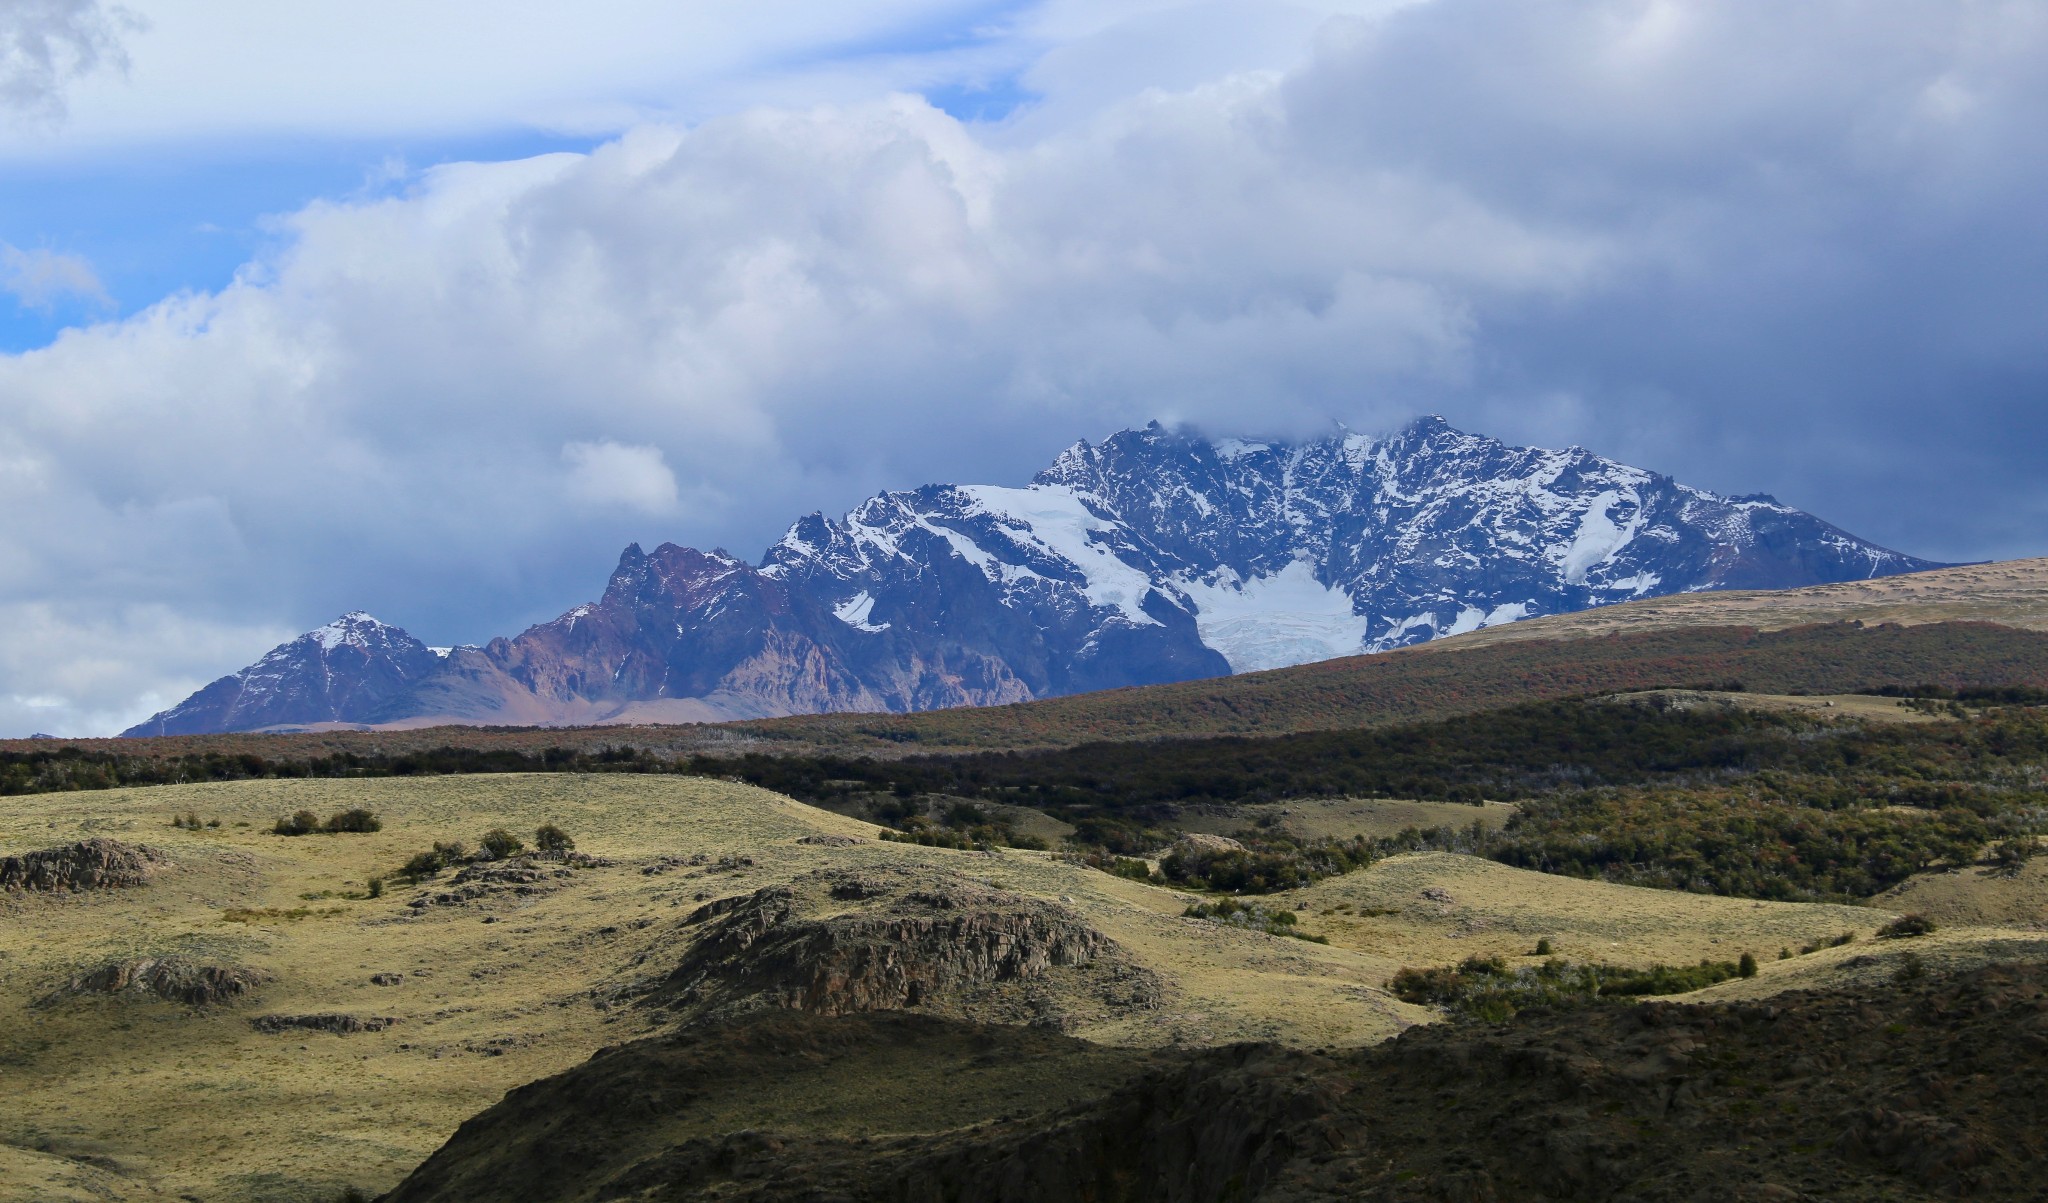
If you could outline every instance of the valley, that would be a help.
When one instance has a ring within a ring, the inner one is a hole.
[[[697,908],[809,881],[850,882],[857,899],[898,873],[949,907],[1045,906],[1108,945],[1147,989],[1103,997],[1048,970],[988,984],[994,995],[932,996],[909,1008],[929,1032],[858,1005],[839,1026],[760,1036],[838,1051],[747,1069],[755,1089],[688,1105],[674,1128],[637,1146],[649,1157],[688,1136],[772,1127],[797,1139],[899,1141],[906,1132],[956,1132],[1093,1100],[1192,1051],[1249,1042],[1302,1050],[1365,1049],[1437,1015],[1387,990],[1398,969],[1489,958],[1534,967],[1549,957],[1633,967],[1757,956],[1758,973],[1701,991],[1702,1000],[1882,985],[1912,956],[1916,971],[1941,975],[2048,956],[2036,860],[2012,880],[1941,872],[1914,878],[1898,894],[1942,915],[1940,931],[1910,943],[1873,939],[1904,905],[1777,902],[1576,880],[1440,850],[1390,854],[1361,869],[1258,898],[1324,944],[1182,915],[1203,891],[1110,875],[1047,851],[927,847],[879,840],[880,826],[753,787],[699,777],[531,773],[505,776],[252,781],[13,797],[0,821],[0,849],[17,850],[97,837],[155,849],[162,859],[142,886],[0,898],[0,1059],[17,1119],[0,1137],[0,1195],[27,1198],[71,1180],[73,1197],[327,1200],[394,1187],[461,1122],[517,1086],[577,1067],[598,1050],[723,1024],[761,1023],[750,1009],[701,1015],[651,1003],[697,939]],[[1388,799],[1277,800],[1189,813],[1185,831],[1284,831],[1303,838],[1390,837],[1421,823],[1502,825],[1516,807]],[[419,850],[500,827],[523,834],[546,822],[572,833],[580,861],[528,861],[536,870],[450,894],[451,876],[405,883],[394,872]],[[128,989],[102,995],[73,985],[97,966],[165,957],[252,970],[260,982],[246,994],[193,1006]],[[286,837],[268,831],[280,814],[371,809],[380,831]],[[258,1019],[339,1016],[382,1023],[357,1030],[264,1026]],[[874,1080],[891,1084],[851,1125],[844,1098],[870,1098]],[[974,1028],[1008,1014],[1025,1027]]]

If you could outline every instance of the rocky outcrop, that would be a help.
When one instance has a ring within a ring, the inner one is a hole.
[[[825,1015],[916,1008],[958,1015],[1070,1027],[1082,1017],[1152,1006],[1161,992],[1157,976],[1133,963],[1120,946],[1065,907],[987,887],[946,872],[876,869],[825,872],[702,906],[683,922],[702,932],[650,1000],[703,1018],[774,1006]]]
[[[204,964],[177,957],[162,957],[111,962],[71,978],[64,987],[44,1000],[45,1005],[70,997],[91,994],[154,998],[200,1007],[240,1002],[268,980],[268,974],[242,966]]]
[[[294,1031],[319,1031],[334,1034],[349,1034],[380,1031],[400,1022],[396,1017],[362,1017],[341,1013],[318,1013],[320,1014],[289,1015],[275,1014],[256,1017],[250,1021],[255,1030],[268,1034],[281,1034]]]
[[[610,867],[611,860],[573,851],[566,853],[533,853],[496,861],[485,860],[467,864],[444,885],[424,891],[406,904],[417,912],[436,907],[462,906],[503,894],[523,898],[551,894],[565,886],[578,869]]]
[[[149,881],[155,867],[167,863],[167,857],[150,846],[131,846],[108,838],[96,838],[69,845],[13,856],[0,857],[0,888],[31,892],[74,892],[139,886]]]

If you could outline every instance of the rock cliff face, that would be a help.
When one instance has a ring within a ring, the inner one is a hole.
[[[1297,444],[1215,440],[1154,426],[1072,446],[1025,488],[937,485],[874,496],[840,520],[814,514],[797,521],[758,563],[672,545],[627,548],[601,598],[514,637],[438,657],[403,633],[355,615],[285,646],[129,733],[160,734],[335,721],[418,725],[438,721],[520,724],[715,720],[810,712],[914,709],[989,704],[1256,670],[1402,646],[1521,618],[1676,592],[1811,585],[1939,567],[1868,543],[1767,497],[1723,497],[1583,451],[1512,447],[1426,417],[1383,439],[1345,433]]]

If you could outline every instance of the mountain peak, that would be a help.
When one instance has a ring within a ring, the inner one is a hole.
[[[354,609],[300,637],[317,643],[323,650],[331,650],[344,645],[361,646],[387,632],[394,632],[405,635],[401,629],[381,621],[364,611]]]
[[[1818,584],[1936,567],[1870,544],[1790,507],[1718,496],[1583,450],[1519,447],[1460,430],[1431,413],[1376,438],[1339,427],[1300,441],[1213,437],[1159,422],[1071,445],[1025,487],[942,484],[874,495],[840,518],[800,517],[755,565],[719,549],[627,546],[600,600],[475,652],[441,658],[404,633],[357,611],[208,688],[134,733],[245,729],[284,722],[391,720],[586,722],[630,713],[688,721],[826,710],[904,710],[1001,702],[1267,668],[1403,646],[1523,618],[1678,592]]]

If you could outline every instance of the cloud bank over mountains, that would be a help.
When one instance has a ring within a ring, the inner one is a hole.
[[[1039,53],[1040,101],[998,124],[965,123],[907,93],[635,126],[589,153],[430,167],[388,191],[316,202],[278,219],[276,246],[220,291],[186,293],[0,361],[0,732],[116,730],[326,616],[360,605],[439,644],[477,638],[559,612],[628,540],[724,544],[752,559],[792,512],[842,509],[875,490],[943,479],[1021,481],[1061,445],[1156,418],[1229,434],[1306,435],[1334,417],[1376,431],[1427,409],[1499,438],[1591,448],[1731,493],[1764,488],[1890,546],[1939,560],[2037,553],[2048,493],[2029,449],[2047,445],[2048,242],[2037,210],[2048,172],[2048,14],[2032,3],[1434,2],[1321,21],[1285,70],[1218,68],[1215,47],[1169,59],[1204,66],[1204,79],[1077,100],[1058,86],[1114,29]],[[1167,12],[1193,23],[1243,19],[1229,6]]]

